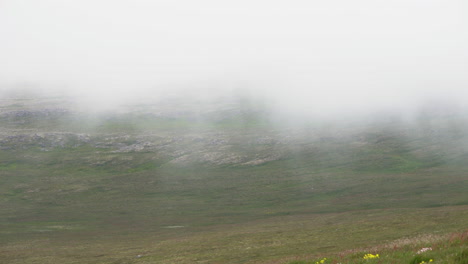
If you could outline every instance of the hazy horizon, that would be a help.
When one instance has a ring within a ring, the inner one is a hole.
[[[239,1],[226,3],[217,1],[113,1],[5,0],[0,3],[0,74],[0,90],[15,89],[25,87],[39,92],[54,90],[76,97],[83,97],[88,104],[115,107],[124,102],[158,97],[173,93],[192,96],[237,95],[241,93],[266,101],[280,112],[315,112],[335,114],[395,109],[403,110],[438,99],[465,104],[468,93],[468,60],[467,5],[462,1],[423,0],[372,1],[368,0],[350,1],[339,0],[323,2],[297,1]]]

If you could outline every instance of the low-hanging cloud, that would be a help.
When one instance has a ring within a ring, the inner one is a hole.
[[[467,4],[460,0],[420,0],[372,1],[368,0],[348,1],[341,0],[323,1],[267,1],[261,0],[228,2],[208,0],[195,1],[103,0],[74,1],[70,0],[5,0],[0,3],[0,82],[4,88],[26,83],[43,88],[51,87],[94,100],[88,102],[118,102],[176,91],[218,91],[249,90],[251,94],[266,98],[279,108],[291,111],[339,112],[344,110],[365,111],[379,107],[387,108],[408,106],[420,100],[441,96],[461,98],[466,97],[468,61]]]

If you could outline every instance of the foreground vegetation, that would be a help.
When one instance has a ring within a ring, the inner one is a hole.
[[[428,235],[420,237],[416,237],[411,239],[400,239],[388,244],[373,247],[366,249],[357,249],[345,251],[338,254],[332,254],[328,257],[316,258],[316,260],[296,260],[288,262],[288,264],[306,264],[339,263],[357,264],[370,263],[380,263],[384,264],[397,263],[420,264],[429,263],[459,264],[468,263],[468,231],[456,233],[448,235]],[[311,256],[309,259],[313,259]]]

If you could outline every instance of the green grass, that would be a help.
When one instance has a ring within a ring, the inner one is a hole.
[[[400,239],[387,244],[378,245],[365,249],[355,249],[341,252],[337,254],[330,254],[326,257],[309,257],[308,260],[297,260],[284,262],[288,264],[305,264],[328,263],[358,264],[371,263],[387,264],[394,263],[419,264],[426,263],[461,264],[468,263],[468,231],[444,235],[428,235],[419,237]],[[373,258],[365,259],[364,256],[371,253]]]
[[[290,160],[273,162],[257,167],[180,167],[150,162],[150,155],[143,153],[96,153],[91,149],[79,149],[42,152],[17,160],[16,167],[2,170],[2,214],[5,218],[1,223],[3,256],[11,263],[30,263],[48,261],[52,263],[160,263],[193,263],[196,259],[205,263],[241,263],[263,261],[267,263],[276,259],[307,254],[331,253],[358,247],[366,247],[409,236],[454,232],[466,227],[468,223],[465,175],[462,168],[442,167],[399,173],[385,172],[381,173],[325,168],[316,170],[305,160],[292,167]],[[88,158],[109,161],[98,165],[88,165]],[[127,163],[125,157],[132,156],[132,162]],[[29,243],[34,243],[35,250],[30,250]]]
[[[199,122],[186,118],[172,119],[132,116],[115,116],[111,118],[67,117],[57,120],[34,120],[21,124],[0,120],[11,133],[54,132],[87,132],[92,141],[84,144],[71,135],[61,147],[42,146],[49,142],[3,141],[0,147],[0,262],[11,263],[252,263],[314,263],[326,257],[328,263],[405,263],[424,261],[414,254],[422,247],[433,247],[427,257],[433,258],[435,263],[466,263],[466,239],[462,232],[468,227],[467,157],[463,137],[454,137],[442,126],[440,136],[418,134],[416,128],[396,124],[392,127],[367,126],[341,127],[321,136],[312,128],[287,137],[287,144],[278,143],[277,135],[291,131],[276,129],[258,116],[245,114],[214,122]],[[274,152],[281,153],[281,158],[254,166],[247,166],[240,163],[218,165],[196,162],[179,165],[171,163],[172,158],[164,148],[204,151],[209,148],[254,158]],[[130,146],[138,142],[142,134],[158,142],[159,137],[171,135],[176,143],[162,143],[151,150],[119,152],[119,146]],[[204,143],[219,134],[224,143],[212,146]],[[365,253],[379,253],[379,259],[363,260]],[[194,134],[199,141],[190,139]]]

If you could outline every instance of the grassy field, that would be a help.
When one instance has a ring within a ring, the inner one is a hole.
[[[255,115],[241,113],[217,122],[195,122],[189,118],[164,118],[133,114],[96,119],[80,116],[55,116],[49,113],[28,119],[7,116],[0,119],[3,125],[0,154],[0,263],[289,263],[315,263],[327,257],[326,263],[419,263],[433,259],[433,263],[451,263],[466,264],[468,216],[468,164],[464,121],[457,117],[430,120],[431,131],[396,122],[374,124],[364,123],[335,127],[317,125],[281,131]],[[21,110],[25,107],[19,102],[3,107],[9,111]],[[416,253],[422,247],[433,247],[419,260]],[[379,258],[364,260],[365,253],[379,254]]]
[[[331,256],[318,258],[309,257],[309,260],[293,260],[288,262],[288,264],[346,263],[354,264],[361,263],[406,263],[413,264],[436,263],[446,263],[451,264],[464,263],[468,263],[468,231],[455,233],[447,235],[429,235],[418,237],[396,240],[390,243],[376,246],[364,249],[357,249],[340,252],[339,254],[331,254]]]

